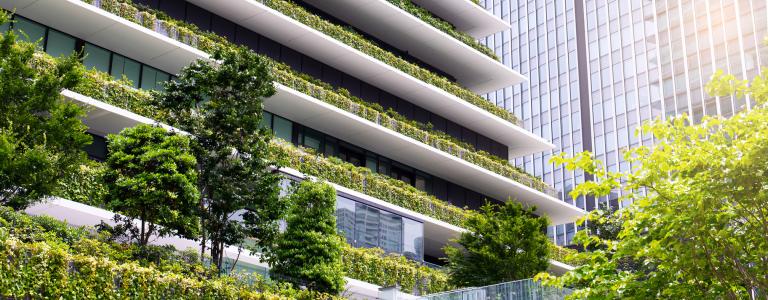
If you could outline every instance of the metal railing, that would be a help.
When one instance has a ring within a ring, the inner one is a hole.
[[[544,286],[537,282],[530,279],[521,280],[480,287],[475,287],[445,292],[423,296],[419,299],[426,300],[537,300],[541,299],[550,300],[556,300],[563,299],[572,292],[570,289],[564,289]]]

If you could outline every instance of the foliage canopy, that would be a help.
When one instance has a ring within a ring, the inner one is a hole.
[[[593,160],[588,152],[572,158],[556,157],[555,162],[564,164],[570,170],[580,168],[595,175],[598,181],[581,184],[572,192],[572,196],[587,195],[604,196],[612,190],[622,188],[627,191],[625,200],[633,201],[631,205],[619,211],[621,230],[614,239],[577,233],[575,242],[599,248],[592,252],[579,254],[590,262],[559,278],[543,274],[539,277],[549,284],[578,287],[572,298],[614,298],[631,299],[664,298],[696,299],[749,298],[752,288],[768,291],[768,182],[768,72],[764,71],[750,83],[717,72],[706,90],[714,96],[748,96],[755,102],[750,110],[739,113],[730,118],[705,117],[700,124],[691,125],[686,115],[666,121],[657,120],[643,124],[642,130],[658,139],[655,145],[638,147],[627,151],[624,157],[638,167],[626,173],[607,173],[601,164]],[[636,262],[640,268],[623,268],[622,263],[628,260]],[[602,217],[592,212],[586,219],[601,221]]]
[[[316,290],[333,294],[337,294],[343,290],[345,282],[343,278],[344,274],[341,258],[342,248],[346,245],[337,233],[335,210],[336,204],[336,193],[333,187],[325,183],[318,183],[306,180],[298,184],[289,198],[291,207],[286,219],[287,225],[286,231],[280,235],[275,246],[270,250],[269,259],[271,267],[270,273],[279,278],[283,277],[300,285],[304,285],[311,290]]]
[[[139,245],[145,246],[153,235],[166,236],[172,234],[187,237],[196,237],[199,223],[196,217],[199,200],[199,194],[196,184],[197,177],[195,157],[191,153],[189,139],[185,136],[169,131],[161,127],[143,124],[132,128],[126,128],[119,135],[109,135],[107,169],[104,179],[109,191],[107,205],[111,209],[128,216],[123,225],[131,237],[136,239]],[[141,225],[137,229],[133,224],[134,219],[139,219]]]
[[[35,44],[17,40],[17,34],[11,31],[0,36],[0,120],[0,205],[6,205],[18,209],[23,208],[56,190],[58,181],[67,174],[73,172],[85,158],[82,148],[91,142],[91,137],[85,133],[86,129],[80,118],[84,115],[83,109],[73,103],[65,101],[60,94],[63,89],[69,89],[77,85],[85,70],[74,55],[50,60],[41,59]],[[8,14],[0,11],[0,24],[9,22]]]
[[[269,159],[271,132],[261,126],[263,107],[263,99],[275,93],[268,60],[243,47],[221,48],[212,54],[211,60],[199,60],[184,69],[176,80],[169,83],[165,92],[157,97],[158,106],[164,109],[170,123],[192,134],[192,149],[198,163],[198,186],[201,193],[200,217],[202,232],[202,246],[210,241],[212,262],[220,268],[223,260],[223,250],[226,245],[241,245],[246,238],[252,238],[259,247],[269,246],[278,229],[278,223],[287,206],[284,200],[278,197],[280,176],[274,168],[278,163]]]
[[[466,221],[464,226],[468,231],[464,233],[455,241],[461,248],[448,245],[445,249],[448,262],[448,270],[452,284],[458,286],[481,286],[528,278],[547,269],[549,252],[547,236],[543,233],[548,223],[547,219],[533,216],[534,208],[524,208],[521,204],[514,201],[509,201],[502,205],[498,205],[487,203],[481,208],[479,213],[472,213]]]

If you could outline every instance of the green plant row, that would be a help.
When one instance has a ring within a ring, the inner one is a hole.
[[[225,276],[212,278],[212,274],[198,263],[180,263],[166,256],[159,262],[138,261],[132,258],[138,250],[132,245],[127,245],[93,239],[94,234],[85,228],[71,228],[66,223],[47,217],[32,217],[5,207],[0,207],[0,259],[0,298],[23,299],[49,299],[53,298],[70,299],[133,299],[137,298],[156,299],[338,299],[333,296],[305,291],[299,291],[282,284],[273,284],[255,276],[251,283],[236,277]],[[155,251],[165,252],[173,250],[154,246]],[[194,261],[198,256],[196,252],[188,258]]]
[[[281,0],[258,0],[263,4],[284,14],[335,39],[414,77],[437,87],[514,124],[518,124],[518,119],[510,112],[494,104],[471,91],[447,79],[408,61],[390,52],[383,49],[363,36],[344,27],[332,23],[320,17],[289,1]]]
[[[550,242],[549,244],[550,252],[550,258],[554,260],[568,264],[572,266],[578,266],[586,263],[582,260],[573,258],[572,255],[577,253],[579,251],[568,248],[562,247]]]
[[[481,44],[471,36],[469,34],[459,31],[450,23],[435,16],[429,11],[415,4],[410,0],[387,0],[388,2],[418,18],[430,25],[473,48],[497,61],[500,59],[492,50],[486,46]]]
[[[346,247],[342,254],[342,260],[347,276],[356,279],[382,286],[400,285],[402,291],[419,295],[430,294],[450,290],[454,288],[448,281],[448,275],[443,271],[432,269],[407,259],[403,256],[391,254],[387,255],[380,248],[360,248]]]
[[[307,175],[316,177],[365,194],[460,227],[470,211],[460,208],[438,199],[402,181],[381,174],[375,173],[366,167],[358,167],[334,157],[326,157],[312,153],[312,149],[300,148],[276,138],[273,143],[274,153],[287,165]]]
[[[518,119],[510,112],[489,102],[478,95],[445,78],[425,69],[381,48],[374,43],[347,28],[331,23],[295,4],[284,0],[258,0],[266,5],[298,21],[340,41],[350,46],[421,80],[444,90],[503,119],[518,125]],[[199,30],[196,26],[170,18],[165,14],[156,10],[132,3],[128,0],[102,0],[98,3],[94,0],[81,0],[92,5],[99,5],[100,8],[176,40],[207,52],[212,52],[215,48],[229,45],[228,41],[217,35]]]
[[[391,112],[385,112],[382,108],[377,107],[351,95],[345,90],[334,91],[328,87],[311,82],[307,77],[298,75],[290,69],[277,67],[273,72],[278,82],[296,90],[342,109],[377,124],[412,138],[425,144],[476,165],[550,195],[556,196],[555,191],[540,179],[521,170],[512,165],[507,161],[483,151],[479,151],[467,144],[458,142],[444,134],[438,134],[438,131],[425,129],[405,120],[405,118]]]
[[[434,130],[424,130],[424,126],[419,126],[394,112],[386,112],[380,107],[376,107],[341,90],[337,94],[331,87],[316,80],[305,74],[300,74],[286,65],[276,62],[274,71],[276,76],[281,83],[343,109],[357,114],[362,117],[399,132],[452,155],[528,186],[552,196],[556,197],[556,191],[541,180],[517,168],[506,161],[483,151],[478,151],[468,144]],[[212,51],[215,47],[232,46],[229,42],[217,36],[194,34],[199,31],[192,25],[181,22],[162,21],[168,17],[161,14],[151,14],[149,9],[139,12],[139,8],[133,6],[129,3],[116,0],[102,0],[101,7],[143,25],[142,21],[148,19],[155,20],[148,25],[156,24],[149,29],[157,30],[161,20],[164,27],[173,29],[167,32],[184,32],[174,37],[184,37],[184,42],[201,48],[206,51]],[[349,108],[356,110],[362,106],[366,106],[360,111],[354,111]],[[282,0],[273,3],[289,3]],[[486,105],[491,103],[481,99]],[[153,17],[141,17],[148,14]],[[303,8],[297,6],[301,12]],[[272,3],[270,0],[264,3]],[[500,107],[490,105],[495,108]]]

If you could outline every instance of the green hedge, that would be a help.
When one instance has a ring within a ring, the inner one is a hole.
[[[188,254],[184,252],[177,254],[172,248],[152,246],[140,251],[135,245],[103,241],[104,235],[95,235],[93,229],[69,227],[66,223],[44,216],[29,216],[6,207],[0,207],[0,258],[0,298],[59,298],[118,299],[146,297],[150,299],[337,299],[333,296],[292,289],[288,285],[271,283],[253,275],[246,275],[213,277],[214,272],[200,264],[197,253]],[[146,260],[147,256],[153,257],[158,256],[160,261]],[[137,258],[137,253],[146,258]]]
[[[481,44],[470,35],[457,30],[452,24],[435,16],[429,11],[415,4],[410,0],[386,0],[401,9],[420,19],[426,23],[440,30],[454,38],[475,49],[489,57],[498,61],[499,59],[493,51],[485,45]]]
[[[510,112],[493,104],[480,96],[460,86],[444,77],[435,74],[415,64],[409,62],[387,51],[348,28],[331,23],[291,2],[282,0],[257,0],[260,2],[296,20],[387,64],[456,96],[495,115],[512,123],[519,124],[518,119]],[[163,13],[143,6],[137,5],[127,0],[101,0],[100,8],[186,44],[210,53],[214,48],[230,45],[225,39],[217,35],[199,30],[196,26],[172,19]],[[81,0],[87,3],[95,5],[96,0]]]
[[[361,117],[372,122],[402,134],[454,156],[521,183],[525,185],[556,197],[556,192],[548,185],[538,178],[527,173],[512,165],[507,161],[483,151],[478,151],[471,145],[458,141],[454,138],[436,130],[425,129],[397,114],[390,111],[385,112],[380,106],[370,103],[351,95],[345,90],[334,91],[331,87],[311,79],[308,75],[298,74],[286,66],[279,65],[273,71],[277,81],[284,85]]]
[[[277,139],[272,143],[274,152],[289,166],[305,174],[334,183],[379,199],[460,227],[469,211],[452,205],[427,194],[404,182],[376,173],[365,167],[358,167],[334,157],[325,157],[311,153],[311,149],[299,148],[287,142]]]
[[[410,75],[427,83],[431,84],[468,102],[513,123],[518,124],[518,119],[510,112],[494,104],[471,91],[447,79],[387,51],[357,33],[352,31],[345,27],[337,25],[307,11],[303,8],[289,1],[281,0],[257,0],[265,5],[282,13],[339,41]]]
[[[550,253],[550,258],[554,260],[574,266],[582,265],[586,262],[582,260],[572,256],[577,253],[578,251],[568,248],[561,247],[553,243],[549,243]]]
[[[390,286],[399,284],[403,292],[414,293],[422,295],[450,290],[456,288],[448,283],[448,275],[443,271],[432,269],[409,260],[402,256],[392,254],[388,255],[378,248],[359,248],[347,247],[341,257],[348,277],[383,286]]]

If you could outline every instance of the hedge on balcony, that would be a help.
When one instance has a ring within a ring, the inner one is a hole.
[[[539,179],[517,168],[506,161],[483,151],[478,151],[469,145],[438,131],[426,129],[392,111],[387,113],[382,109],[355,97],[344,91],[334,92],[330,86],[303,74],[300,74],[286,65],[276,62],[274,72],[280,83],[297,90],[306,93],[326,102],[405,135],[474,164],[552,196],[556,197],[556,191]],[[171,19],[162,13],[143,7],[136,8],[129,2],[118,2],[126,0],[100,0],[101,7],[109,11],[180,41],[200,48],[206,51],[212,51],[216,47],[230,47],[231,43],[218,36],[208,33],[202,33],[193,25]],[[292,3],[281,0],[265,0],[264,3],[286,3],[296,7],[301,15],[313,20],[316,18],[325,22]],[[479,99],[497,109],[501,109],[487,101]]]
[[[495,105],[469,90],[460,86],[444,77],[435,74],[396,55],[381,48],[369,40],[345,27],[331,23],[291,2],[282,0],[257,0],[260,2],[296,20],[387,64],[425,82],[433,85],[497,116],[512,123],[519,124],[518,119],[510,112]],[[147,28],[204,51],[210,52],[215,48],[230,44],[226,40],[217,35],[201,31],[196,26],[172,19],[163,13],[143,6],[137,5],[127,0],[82,0]]]
[[[23,299],[54,298],[73,299],[77,298],[110,299],[142,298],[155,299],[337,299],[337,297],[313,292],[295,290],[285,285],[272,283],[255,276],[247,277],[248,281],[235,277],[225,276],[213,278],[203,265],[173,259],[160,262],[137,261],[131,257],[138,251],[136,247],[93,239],[94,235],[90,229],[69,227],[66,223],[47,217],[35,217],[16,212],[6,207],[0,207],[0,279],[0,298]],[[199,256],[195,253],[182,259],[194,260]],[[148,249],[140,253],[147,254]],[[152,246],[158,249],[167,248]]]
[[[387,0],[388,2],[418,18],[430,25],[436,28],[491,58],[498,61],[499,59],[497,55],[492,50],[486,46],[481,44],[470,35],[457,30],[452,24],[435,16],[429,11],[413,3],[412,0]]]
[[[553,243],[549,243],[550,253],[550,259],[554,260],[571,265],[571,266],[575,266],[584,265],[585,261],[574,256],[578,251],[568,248],[561,247]]]
[[[316,177],[365,194],[457,226],[461,225],[469,211],[452,205],[427,194],[404,182],[376,173],[365,167],[358,167],[334,157],[325,157],[312,153],[312,149],[299,148],[287,142],[277,139],[272,143],[274,152],[285,164],[307,175]]]
[[[398,255],[392,254],[388,255],[378,248],[360,248],[346,247],[342,255],[343,264],[348,277],[382,286],[390,286],[399,284],[403,292],[412,293],[422,295],[450,290],[455,288],[448,283],[448,277],[445,272],[427,267]]]
[[[332,23],[307,11],[303,8],[289,1],[281,0],[258,0],[259,2],[327,35],[391,66],[418,79],[435,86],[493,114],[512,123],[518,124],[517,118],[510,112],[494,104],[471,91],[458,85],[444,77],[435,74],[394,54],[383,49],[359,34],[341,26]]]
[[[479,151],[469,144],[458,141],[454,138],[444,133],[419,126],[417,122],[411,121],[392,111],[385,111],[378,105],[369,103],[352,95],[347,91],[342,89],[335,91],[328,85],[313,79],[309,76],[304,74],[299,74],[285,65],[279,64],[273,71],[278,82],[302,93],[306,94],[377,124],[409,137],[449,154],[540,191],[544,192],[552,196],[556,196],[555,191],[540,179],[525,172],[512,165],[507,161],[483,151]]]

